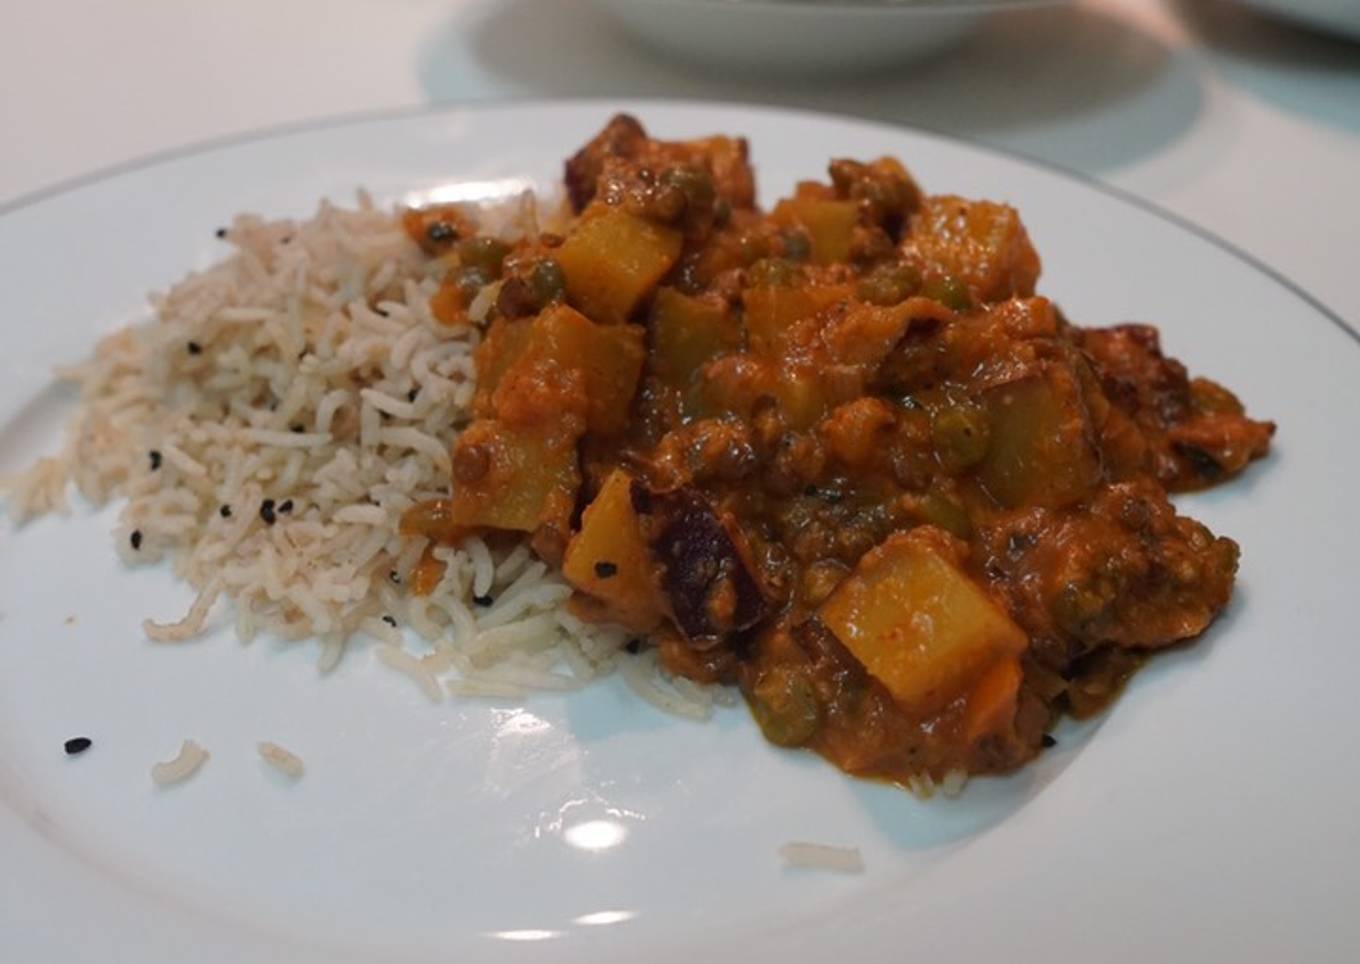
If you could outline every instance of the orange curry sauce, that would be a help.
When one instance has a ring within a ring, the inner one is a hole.
[[[923,193],[897,159],[832,161],[827,182],[805,182],[768,212],[758,209],[745,141],[724,136],[674,144],[651,139],[634,119],[620,115],[565,164],[572,219],[567,230],[506,244],[479,235],[468,215],[447,207],[407,212],[409,235],[451,269],[432,306],[442,322],[464,325],[478,296],[487,305],[474,416],[454,449],[452,497],[409,512],[404,528],[452,544],[469,532],[523,538],[575,587],[578,614],[623,625],[655,645],[667,669],[699,681],[737,682],[767,738],[783,746],[808,746],[849,772],[905,782],[916,776],[1008,771],[1035,756],[1060,713],[1087,714],[1106,704],[1148,652],[1201,634],[1229,600],[1239,547],[1173,510],[1166,493],[1220,484],[1266,453],[1275,426],[1247,418],[1234,395],[1161,354],[1155,328],[1133,324],[1101,329],[1077,327],[1035,289],[1041,263],[1015,210],[1001,204]],[[430,591],[441,569],[429,555],[415,573],[415,592]]]

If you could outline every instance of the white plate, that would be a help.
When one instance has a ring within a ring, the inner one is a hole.
[[[1313,302],[1196,231],[1069,175],[936,136],[830,117],[715,104],[632,103],[625,105],[664,137],[730,130],[749,135],[766,199],[821,171],[828,155],[899,154],[930,189],[1008,200],[1019,205],[1047,265],[1042,287],[1083,323],[1155,320],[1171,353],[1240,391],[1254,413],[1280,421],[1276,452],[1235,484],[1181,503],[1244,547],[1239,589],[1229,612],[1198,645],[1153,662],[1094,734],[1068,727],[1038,763],[1012,778],[974,781],[960,800],[921,803],[901,791],[846,778],[816,758],[767,746],[740,707],[703,726],[664,717],[630,699],[619,683],[509,706],[473,701],[436,706],[361,650],[333,677],[317,681],[310,647],[242,646],[223,636],[174,649],[144,642],[139,619],[178,612],[187,597],[162,571],[123,571],[109,546],[110,514],[43,521],[0,537],[0,960],[249,963],[259,961],[754,961],[901,960],[1107,961],[1351,960],[1360,940],[1360,826],[1351,742],[1360,722],[1360,656],[1353,615],[1360,394],[1360,343]],[[144,293],[224,254],[212,231],[239,209],[305,215],[319,197],[345,198],[362,183],[386,201],[459,180],[552,182],[562,160],[620,104],[526,104],[385,117],[298,130],[167,157],[13,207],[0,218],[0,319],[6,338],[0,394],[0,470],[54,446],[67,399],[50,387],[49,365],[81,357],[98,333],[138,317]],[[863,877],[783,871],[775,849],[789,839],[859,846],[868,866]],[[193,736],[213,757],[190,784],[157,791],[147,770]],[[262,769],[253,745],[268,738],[304,755],[309,774],[291,788]],[[94,750],[67,760],[62,741],[89,734]]]

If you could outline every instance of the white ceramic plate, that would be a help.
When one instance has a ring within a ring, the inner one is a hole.
[[[1349,748],[1360,721],[1355,618],[1360,342],[1297,291],[1196,231],[1069,175],[936,136],[830,117],[714,104],[527,104],[364,119],[214,146],[116,172],[13,207],[1,216],[0,470],[53,447],[69,399],[51,387],[49,366],[83,356],[97,333],[139,317],[144,293],[224,254],[212,231],[238,210],[305,215],[320,197],[346,198],[361,183],[388,201],[458,181],[554,180],[564,157],[623,105],[665,137],[729,130],[749,135],[767,200],[823,168],[827,155],[901,155],[927,187],[1017,203],[1046,262],[1042,287],[1083,323],[1155,320],[1171,352],[1240,391],[1255,414],[1280,421],[1276,452],[1235,484],[1181,503],[1244,547],[1239,590],[1229,611],[1197,646],[1155,661],[1098,728],[1059,730],[1059,747],[1013,778],[976,780],[959,800],[921,803],[901,791],[848,779],[814,757],[767,746],[740,707],[704,726],[664,717],[629,698],[616,680],[575,695],[508,705],[471,701],[435,706],[363,651],[319,682],[310,647],[241,646],[225,635],[177,648],[144,642],[139,619],[178,613],[187,596],[164,572],[122,570],[109,543],[110,513],[40,521],[0,539],[0,959],[10,961],[260,962],[441,961],[944,960],[1071,961],[1351,960],[1360,940],[1360,823],[1354,815],[1360,780]],[[775,849],[789,839],[859,846],[868,868],[860,877],[782,870]],[[165,791],[153,788],[147,770],[190,736],[213,755],[194,781]],[[309,774],[293,787],[261,768],[253,746],[268,738],[304,755]],[[61,743],[78,734],[96,741],[84,757],[65,758]]]

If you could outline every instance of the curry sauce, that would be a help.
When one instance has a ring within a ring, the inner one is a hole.
[[[483,326],[474,420],[455,445],[451,498],[408,513],[405,528],[451,543],[469,532],[518,534],[573,585],[578,615],[622,625],[655,645],[667,669],[697,681],[739,684],[765,736],[781,746],[808,746],[848,772],[897,780],[1010,770],[1035,756],[1058,715],[1102,708],[1151,651],[1200,635],[1229,601],[1239,547],[1174,510],[1167,493],[1224,483],[1266,452],[1275,426],[1248,418],[1232,393],[1163,356],[1154,327],[1080,328],[1035,290],[1041,262],[1016,211],[1003,204],[924,193],[897,159],[832,160],[826,181],[807,181],[768,211],[756,207],[754,176],[742,138],[656,141],[634,119],[620,115],[565,164],[569,227],[509,245],[480,236],[467,214],[439,208],[407,214],[407,232],[450,269],[433,307],[442,322]]]

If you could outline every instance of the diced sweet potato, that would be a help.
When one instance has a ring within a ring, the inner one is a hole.
[[[820,620],[908,712],[927,715],[977,685],[985,672],[1003,657],[1015,657],[1027,647],[1027,636],[990,597],[958,568],[956,545],[949,536],[928,526],[894,535],[863,557],[855,570],[819,609]]]
[[[997,301],[1014,296],[1032,296],[1040,270],[1039,258],[1015,209],[1006,205],[946,195],[927,197],[912,218],[904,250],[915,257],[926,270],[956,278],[968,287],[974,299],[980,301]]]
[[[668,287],[662,287],[657,293],[652,306],[649,324],[650,331],[649,370],[667,384],[679,388],[686,386],[695,372],[707,361],[716,356],[739,347],[742,333],[730,316],[727,303],[717,296],[690,296]]]
[[[635,325],[598,325],[568,306],[557,304],[549,307],[533,320],[522,333],[509,329],[505,335],[506,352],[518,350],[512,362],[498,373],[493,369],[482,375],[497,385],[506,372],[519,373],[550,359],[564,369],[580,371],[583,375],[587,402],[587,426],[590,431],[606,435],[617,434],[627,425],[631,403],[637,387],[645,354],[643,328]]]
[[[770,216],[777,223],[802,226],[810,235],[813,259],[820,264],[843,262],[849,259],[853,231],[859,219],[859,203],[849,200],[831,200],[806,197],[796,197],[779,202]]]
[[[601,323],[612,324],[624,322],[678,260],[683,241],[679,231],[601,203],[586,214],[556,252],[555,257],[565,275],[568,295],[572,303],[592,319]]]
[[[975,742],[980,738],[1003,729],[1015,716],[1018,694],[1023,675],[1019,660],[1011,657],[1003,657],[982,675],[968,695],[963,720],[963,735],[968,742]]]
[[[1054,368],[1044,377],[1035,377],[993,388],[986,394],[986,406],[990,423],[990,443],[986,454],[978,465],[978,475],[990,495],[1006,508],[1027,504],[1057,507],[1074,502],[1088,494],[1099,480],[1100,467],[1075,381],[1062,370]]]
[[[597,496],[584,511],[580,531],[568,542],[562,574],[573,587],[599,601],[606,616],[633,631],[643,633],[653,630],[662,617],[662,599],[653,562],[632,503],[630,474],[617,468],[607,478]]]

